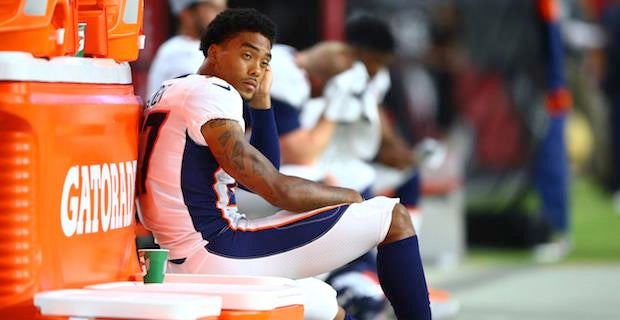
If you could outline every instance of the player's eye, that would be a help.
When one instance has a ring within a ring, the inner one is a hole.
[[[245,51],[242,55],[242,58],[246,60],[250,60],[252,59],[252,55],[250,53],[246,52]]]
[[[265,68],[269,67],[269,61],[262,61],[261,63],[261,67]]]

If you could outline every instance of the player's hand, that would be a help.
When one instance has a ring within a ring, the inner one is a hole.
[[[270,91],[272,83],[272,73],[270,67],[267,67],[260,83],[254,95],[250,101],[250,106],[255,109],[267,109],[271,108]]]
[[[417,157],[415,152],[407,148],[402,147],[397,145],[382,145],[378,153],[377,158],[378,162],[389,167],[392,167],[400,170],[404,170],[416,165],[418,161]]]

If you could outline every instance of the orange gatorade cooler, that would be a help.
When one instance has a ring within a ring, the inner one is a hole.
[[[60,57],[49,60],[34,58],[29,53],[13,52],[0,52],[0,226],[0,319],[33,319],[37,313],[32,301],[33,295],[39,291],[80,287],[96,283],[125,280],[138,271],[134,240],[134,184],[136,173],[138,131],[140,115],[140,103],[133,91],[128,63],[119,64],[110,59],[93,59],[69,57]]]
[[[139,52],[144,46],[144,36],[142,30],[142,26],[144,6],[143,0],[77,0],[78,10],[78,21],[85,25],[85,46],[84,54],[88,56],[112,58],[117,61],[133,61],[137,60]]]
[[[29,52],[38,57],[48,57],[72,54],[76,51],[77,42],[75,1],[65,0],[40,0],[36,1],[20,0],[0,1],[0,47],[0,51],[20,51]]]

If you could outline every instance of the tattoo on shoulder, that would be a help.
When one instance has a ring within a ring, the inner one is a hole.
[[[229,120],[221,119],[213,119],[215,120],[211,120],[206,123],[210,128],[215,128],[225,126],[228,124]]]
[[[218,141],[222,146],[226,146],[230,140],[232,136],[232,133],[229,131],[225,131],[218,137]]]

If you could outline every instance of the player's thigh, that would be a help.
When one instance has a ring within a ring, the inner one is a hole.
[[[207,245],[208,253],[200,264],[198,272],[232,274],[281,276],[295,279],[309,277],[328,272],[349,262],[365,253],[384,239],[390,227],[393,207],[398,200],[384,197],[377,197],[364,202],[303,214],[280,213],[271,218],[249,221],[243,230],[231,231],[216,238]]]

